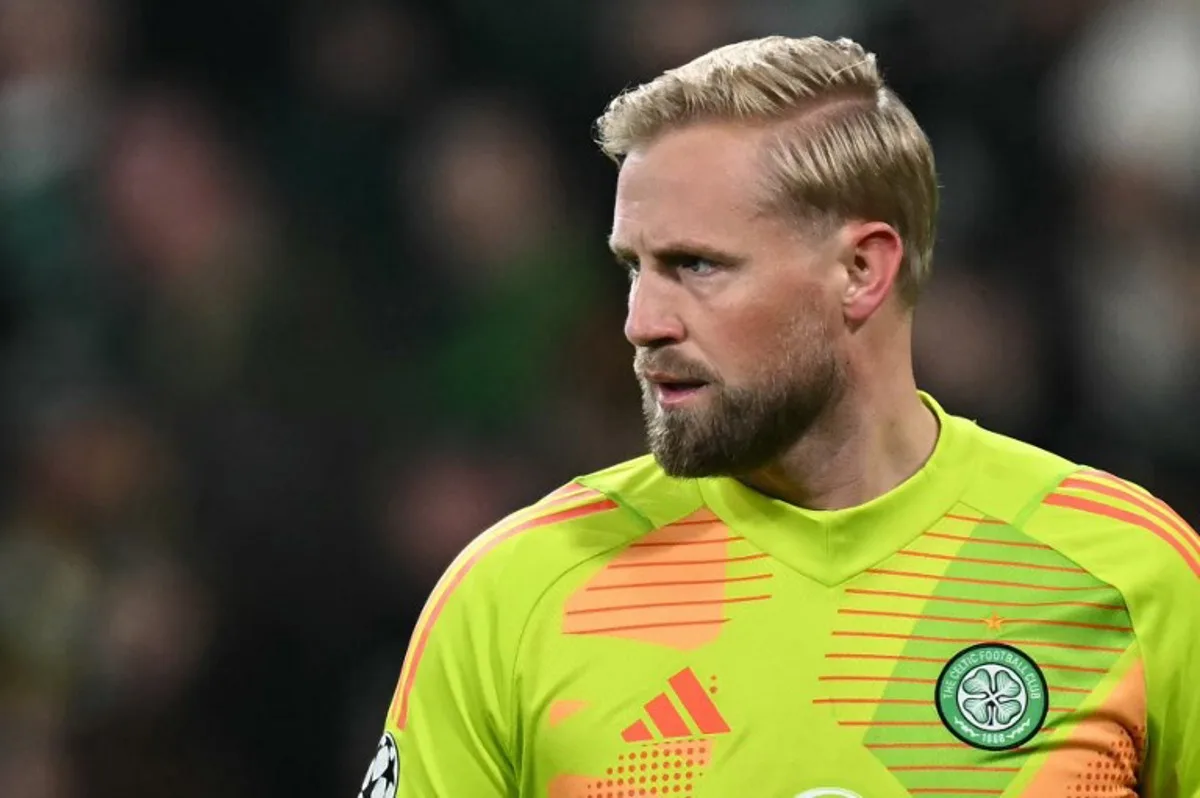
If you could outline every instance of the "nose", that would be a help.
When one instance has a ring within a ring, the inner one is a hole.
[[[673,301],[666,281],[660,280],[651,272],[645,270],[631,283],[624,333],[627,340],[636,347],[652,348],[683,341],[685,329],[678,311],[677,303]]]

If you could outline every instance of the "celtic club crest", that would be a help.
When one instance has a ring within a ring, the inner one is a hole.
[[[1049,706],[1047,686],[1043,675],[1033,659],[1018,649],[1004,644],[985,643],[970,647],[958,653],[945,666],[937,682],[935,700],[940,717],[947,728],[960,740],[974,747],[987,750],[1001,750],[1015,748],[1029,741],[1043,726]]]

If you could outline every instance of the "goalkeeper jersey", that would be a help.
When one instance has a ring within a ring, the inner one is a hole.
[[[415,628],[378,751],[362,787],[364,798],[616,798],[651,796],[785,798],[939,796],[1200,798],[1200,540],[1176,513],[1141,487],[982,429],[924,399],[941,421],[936,448],[920,472],[886,495],[852,509],[812,512],[768,497],[733,479],[670,479],[648,456],[576,480],[486,531],[463,551],[436,586]]]

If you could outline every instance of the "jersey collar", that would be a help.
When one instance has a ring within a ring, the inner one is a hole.
[[[968,483],[973,460],[970,455],[974,423],[947,414],[930,396],[921,392],[921,398],[936,415],[940,426],[938,441],[929,459],[917,473],[889,492],[863,505],[835,511],[812,511],[766,496],[732,478],[700,479],[700,491],[707,505],[732,529],[770,555],[803,574],[829,587],[839,584],[886,559],[920,535],[953,507]]]

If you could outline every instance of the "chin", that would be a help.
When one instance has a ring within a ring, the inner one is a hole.
[[[664,472],[678,478],[736,477],[756,471],[775,461],[782,453],[786,437],[747,429],[743,435],[731,434],[721,435],[716,431],[703,429],[707,426],[692,418],[684,419],[685,412],[671,413],[676,424],[649,424],[647,431],[649,449]]]
[[[688,479],[729,476],[740,472],[735,461],[724,452],[708,451],[698,448],[688,448],[651,441],[650,449],[657,462],[666,474],[675,478]]]

